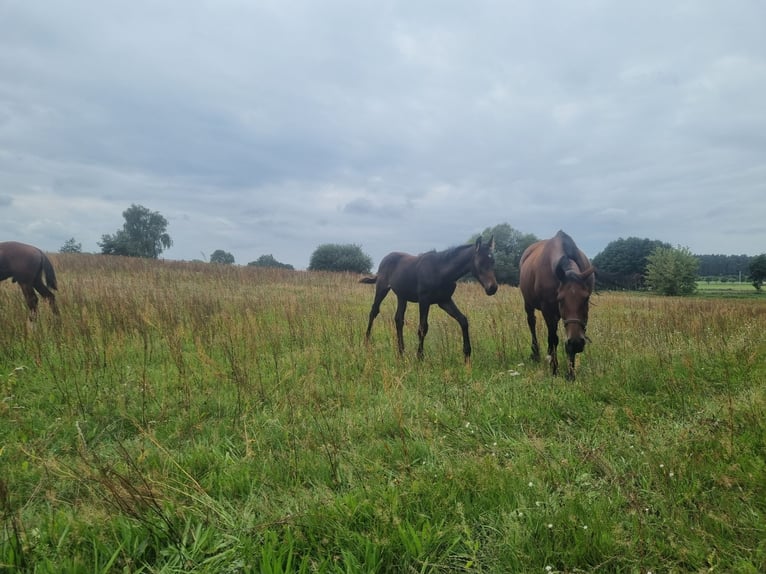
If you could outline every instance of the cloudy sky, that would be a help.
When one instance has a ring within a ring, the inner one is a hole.
[[[503,223],[543,238],[564,228],[591,257],[618,237],[648,237],[687,247],[694,253],[755,254],[766,251],[766,7],[762,0],[629,2],[592,0],[491,1],[229,0],[0,0],[0,240],[17,239],[55,252],[72,236],[87,251],[99,252],[97,241],[123,227],[123,210],[136,203],[166,216],[174,246],[163,253],[167,259],[207,259],[216,248],[229,251],[242,265],[264,254],[305,269],[314,249],[322,243],[355,243],[377,263],[390,250],[417,252],[454,246],[488,227]]]

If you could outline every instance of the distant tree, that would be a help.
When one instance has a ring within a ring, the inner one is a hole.
[[[211,254],[210,259],[210,263],[229,264],[234,264],[235,260],[234,256],[230,253],[220,249],[217,249]]]
[[[292,270],[295,268],[292,265],[279,262],[270,253],[269,255],[261,255],[257,260],[249,262],[247,266],[262,267],[278,268]]]
[[[592,263],[600,270],[625,275],[639,274],[644,275],[648,261],[648,256],[658,247],[670,249],[671,245],[662,241],[630,237],[626,239],[621,238],[609,243],[604,250],[594,257]]]
[[[697,272],[699,261],[686,247],[676,248],[656,247],[647,259],[646,283],[656,292],[663,295],[686,295],[691,294],[696,290]]]
[[[738,277],[747,276],[750,263],[752,258],[747,255],[723,255],[719,254],[711,255],[696,255],[700,262],[699,273],[702,276],[707,276],[720,277],[725,275]]]
[[[762,254],[752,258],[749,267],[749,277],[756,290],[761,291],[764,281],[766,281],[766,254]]]
[[[118,255],[149,258],[157,259],[163,250],[172,246],[172,240],[166,231],[168,222],[160,213],[151,211],[145,207],[133,204],[122,213],[125,220],[123,227],[112,235],[102,235],[102,241],[98,243],[102,250],[102,254]]]
[[[372,262],[369,256],[362,252],[361,248],[357,245],[349,244],[323,244],[316,248],[311,256],[308,269],[311,271],[346,271],[360,273],[370,273]]]
[[[81,243],[76,242],[75,238],[73,237],[68,239],[60,249],[60,253],[82,253],[82,247]]]
[[[500,283],[511,285],[518,285],[519,279],[519,262],[522,254],[527,247],[539,239],[533,234],[525,234],[513,228],[507,223],[503,223],[486,229],[480,234],[482,240],[488,240],[494,236],[495,250],[494,254],[496,279]],[[470,243],[475,242],[479,235],[475,235],[470,239]]]

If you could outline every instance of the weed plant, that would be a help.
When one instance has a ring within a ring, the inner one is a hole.
[[[592,341],[578,358],[576,382],[550,376],[547,365],[528,363],[530,341],[519,290],[506,286],[489,299],[475,283],[460,283],[455,298],[469,318],[474,350],[472,365],[463,365],[458,324],[437,309],[432,313],[424,360],[415,360],[417,310],[410,309],[405,328],[406,356],[397,357],[393,322],[394,300],[385,302],[368,346],[363,339],[373,292],[351,275],[64,254],[53,257],[60,283],[58,321],[43,304],[36,325],[30,329],[17,286],[0,284],[0,514],[0,571],[19,572],[569,572],[766,572],[766,299],[659,298],[613,292],[595,295],[588,332]]]

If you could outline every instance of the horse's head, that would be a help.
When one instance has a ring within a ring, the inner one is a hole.
[[[566,342],[565,346],[567,354],[571,357],[584,350],[586,339],[586,329],[588,320],[589,302],[593,287],[592,275],[596,269],[591,266],[582,272],[568,262],[559,264],[555,270],[560,283],[557,295],[557,300],[560,316],[563,320],[566,336]]]
[[[487,295],[492,295],[496,293],[498,286],[494,271],[495,262],[493,253],[495,246],[494,237],[490,237],[492,238],[484,245],[480,236],[475,243],[471,267],[471,271],[474,276],[481,284]]]

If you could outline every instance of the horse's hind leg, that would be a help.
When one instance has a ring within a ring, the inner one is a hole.
[[[28,307],[30,311],[29,314],[29,321],[33,323],[37,315],[38,302],[38,298],[32,285],[27,284],[23,283],[18,283],[23,293]]]
[[[44,284],[41,277],[38,277],[34,285],[34,287],[37,291],[50,305],[54,314],[59,316],[59,312],[54,293]]]
[[[385,287],[382,283],[377,283],[374,300],[369,315],[368,327],[366,333],[365,340],[369,342],[373,322],[380,312],[380,307],[381,303],[388,293],[390,289],[389,287]]]

